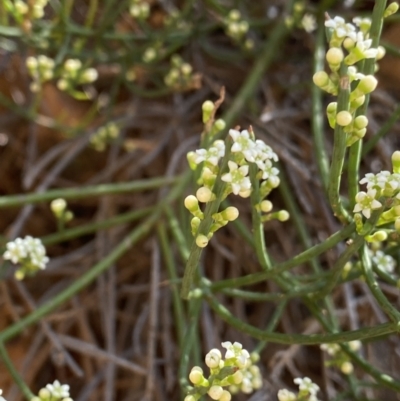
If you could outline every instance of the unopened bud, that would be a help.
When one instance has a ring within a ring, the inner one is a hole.
[[[205,186],[201,187],[197,190],[196,195],[197,198],[200,202],[205,203],[209,202],[212,198],[213,194],[211,190],[207,187],[203,187]]]
[[[191,370],[189,376],[189,380],[194,384],[199,384],[203,379],[203,371],[200,367],[196,366],[194,366]]]
[[[375,90],[376,87],[378,82],[376,78],[372,75],[368,75],[366,76],[360,80],[359,84],[356,89],[360,91],[364,94],[366,94],[370,93]]]
[[[286,210],[282,210],[277,213],[277,219],[282,222],[287,221],[289,219],[290,215]]]
[[[225,390],[223,390],[222,394],[219,399],[219,401],[230,401],[231,399],[231,393],[229,391]]]
[[[239,212],[237,208],[232,206],[229,207],[220,213],[225,220],[232,221],[236,220],[239,215]]]
[[[395,173],[400,173],[400,151],[396,151],[392,154],[391,161],[392,159],[393,171]]]
[[[362,129],[366,127],[368,124],[368,118],[364,115],[358,115],[354,120],[354,127],[358,129]]]
[[[338,112],[336,116],[336,121],[338,125],[342,126],[346,126],[350,124],[352,120],[352,116],[351,113],[345,110],[341,110],[343,111]]]
[[[207,237],[204,235],[201,234],[196,237],[196,244],[199,248],[203,248],[207,246],[209,241]]]
[[[268,200],[264,200],[260,203],[260,207],[261,211],[268,213],[269,212],[272,210],[273,206],[272,202]]]
[[[353,372],[354,368],[352,363],[347,361],[343,363],[340,368],[343,373],[347,375],[351,374]]]
[[[211,386],[208,392],[208,395],[214,400],[218,400],[220,399],[222,395],[224,390],[223,389],[221,386],[213,385],[215,386]]]
[[[214,106],[215,107],[213,102],[209,100],[206,100],[202,105],[202,110],[203,114],[202,119],[203,123],[207,123],[210,119],[214,110]]]
[[[322,87],[328,84],[329,82],[329,78],[328,74],[324,71],[317,71],[313,76],[313,80],[314,84],[318,86],[318,87]]]
[[[333,47],[329,49],[326,54],[326,59],[329,64],[335,65],[339,65],[343,60],[344,56],[343,51],[339,48]]]
[[[386,18],[397,12],[399,8],[399,4],[395,2],[389,4],[387,8],[385,9],[383,17]]]
[[[198,210],[199,208],[198,200],[194,195],[190,195],[185,198],[184,203],[185,206],[190,212],[194,212]]]
[[[386,52],[385,48],[382,46],[378,46],[377,50],[378,50],[376,58],[376,60],[380,60],[385,56]]]

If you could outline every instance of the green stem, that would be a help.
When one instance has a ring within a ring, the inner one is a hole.
[[[155,207],[149,207],[122,214],[115,217],[98,222],[84,225],[74,228],[66,229],[59,233],[51,234],[41,238],[43,245],[49,245],[60,242],[65,241],[85,235],[91,233],[99,231],[97,230],[106,229],[118,225],[134,221],[146,216],[154,211]]]
[[[184,342],[185,320],[185,316],[183,304],[179,294],[179,291],[177,283],[178,277],[174,260],[171,250],[170,242],[168,242],[166,229],[164,223],[159,223],[157,226],[157,230],[160,243],[168,273],[171,284],[172,299],[173,303],[174,314],[174,318],[178,341],[179,347],[182,350]]]
[[[51,190],[41,193],[36,193],[13,195],[0,197],[0,207],[12,207],[48,201],[59,198],[68,199],[76,199],[85,198],[91,196],[96,196],[135,192],[157,188],[167,185],[173,184],[183,179],[183,175],[176,177],[159,177],[146,180],[139,180],[125,183],[109,184],[104,184],[79,188],[59,189]]]
[[[246,285],[254,284],[268,279],[276,275],[301,264],[322,253],[331,249],[340,242],[348,238],[353,232],[355,228],[354,223],[352,223],[328,238],[322,243],[314,246],[299,254],[287,261],[274,265],[271,271],[266,271],[252,274],[238,278],[228,279],[213,283],[210,287],[212,291],[217,291],[226,288],[233,288]]]
[[[35,396],[32,392],[19,373],[15,367],[9,356],[2,340],[0,343],[0,356],[6,368],[21,391],[24,395],[27,400],[29,401]]]
[[[182,392],[182,393],[186,393],[186,388],[189,384],[187,379],[188,371],[189,360],[192,347],[196,336],[199,317],[200,311],[201,311],[202,299],[195,299],[190,301],[190,308],[189,312],[190,320],[184,338],[184,344],[181,350],[181,355],[179,369],[179,380]]]
[[[347,135],[342,126],[336,123],[334,134],[334,141],[331,167],[330,169],[328,193],[330,203],[335,216],[344,224],[348,224],[349,216],[343,206],[340,197],[340,188],[341,178],[344,161],[346,150],[346,137]],[[337,114],[341,111],[348,111],[349,105],[349,98],[350,86],[349,79],[347,75],[347,67],[342,63],[340,71],[339,89],[337,109]]]
[[[381,308],[389,317],[395,324],[400,324],[400,312],[393,306],[380,289],[379,285],[376,280],[373,273],[371,261],[368,251],[368,248],[365,244],[361,251],[361,255],[362,267],[366,282],[371,292]]]
[[[281,344],[292,344],[313,345],[327,343],[334,343],[347,342],[357,340],[373,339],[381,336],[397,332],[397,324],[391,323],[386,323],[351,331],[337,333],[315,334],[306,334],[308,335],[298,334],[270,333],[246,323],[232,315],[228,309],[216,300],[214,296],[207,294],[205,298],[213,310],[226,322],[231,326],[255,338]]]
[[[253,230],[254,244],[258,260],[261,266],[262,270],[266,271],[270,271],[272,267],[271,262],[266,249],[264,232],[264,228],[263,224],[261,220],[261,212],[257,206],[261,202],[259,191],[259,180],[257,177],[258,168],[255,164],[251,162],[249,172],[251,183],[252,190],[251,195],[252,226]]]
[[[326,191],[328,190],[329,176],[329,159],[325,147],[325,140],[323,118],[324,113],[322,105],[322,92],[316,85],[312,85],[312,127],[315,156],[319,171],[323,187]],[[319,19],[317,35],[314,54],[313,72],[324,71],[325,53],[324,43],[325,33],[324,22],[325,18],[322,14]]]

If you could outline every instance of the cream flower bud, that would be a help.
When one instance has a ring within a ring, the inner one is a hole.
[[[26,64],[27,68],[33,70],[37,68],[38,66],[38,62],[36,58],[31,56],[26,58]]]
[[[395,173],[400,173],[400,151],[396,151],[392,154],[391,161],[392,159],[393,171]]]
[[[351,374],[353,372],[354,368],[352,363],[347,361],[343,363],[342,364],[340,368],[342,372],[343,373],[347,375]]]
[[[203,375],[203,371],[200,367],[196,366],[194,366],[191,370],[189,376],[189,380],[194,384],[198,384],[204,379]]]
[[[195,242],[196,240],[196,244],[199,248],[203,248],[207,246],[209,241],[207,237],[204,235],[201,234],[197,236]]]
[[[201,187],[197,190],[196,195],[197,198],[200,202],[205,203],[206,203],[213,199],[212,198],[213,193],[212,192],[208,187],[203,187],[205,186]]]
[[[329,82],[329,78],[328,74],[324,71],[317,71],[313,76],[313,80],[314,84],[320,87],[327,85]]]
[[[54,200],[53,200],[50,205],[50,207],[53,213],[57,216],[61,215],[65,210],[67,206],[67,201],[66,203],[65,199],[59,198]]]
[[[343,60],[344,56],[343,51],[339,48],[333,47],[329,49],[326,54],[326,59],[329,64],[331,64],[335,65],[340,64]]]
[[[198,200],[194,195],[190,195],[186,197],[184,201],[184,204],[187,209],[192,212],[197,211],[199,207]]]
[[[38,394],[41,400],[43,400],[50,399],[51,397],[51,393],[47,388],[44,388],[40,389],[40,390]]]
[[[221,213],[224,218],[229,221],[232,221],[236,220],[239,215],[239,212],[237,208],[232,206],[230,206],[222,212]]]
[[[355,341],[350,341],[348,344],[350,348],[352,351],[356,351],[360,350],[362,345],[361,341],[357,340],[353,340]]]
[[[206,355],[205,360],[205,362],[208,367],[212,369],[219,367],[220,362],[222,357],[221,352],[217,349],[213,349]]]
[[[377,50],[378,50],[376,58],[376,60],[380,60],[385,56],[386,52],[385,48],[382,46],[378,46]]]
[[[362,129],[366,127],[367,127],[368,123],[368,118],[364,115],[358,115],[354,120],[354,126],[358,129]]]
[[[213,385],[215,386],[211,386],[208,392],[208,395],[214,400],[219,400],[221,397],[224,391],[222,387],[217,385]]]
[[[231,399],[231,393],[229,391],[225,390],[223,390],[222,394],[219,399],[219,401],[230,401]]]
[[[219,119],[215,121],[214,126],[217,131],[221,131],[226,128],[226,123],[223,119]]]
[[[391,2],[387,7],[384,12],[384,18],[386,18],[393,14],[397,12],[399,8],[399,4],[395,2]]]
[[[290,215],[286,210],[282,210],[277,213],[277,219],[282,222],[287,221],[289,219]]]
[[[209,121],[211,117],[212,113],[214,109],[214,104],[212,101],[208,100],[202,104],[202,109],[203,115],[202,119],[204,124],[205,123]]]
[[[243,380],[243,373],[239,370],[235,372],[232,376],[234,384],[239,385],[237,384],[241,384]]]
[[[366,76],[360,80],[359,84],[356,89],[361,91],[363,94],[367,94],[375,90],[376,87],[378,82],[376,78],[372,75],[368,75]]]
[[[268,200],[264,200],[260,203],[260,207],[261,211],[268,213],[269,212],[272,210],[273,206],[272,202]]]
[[[342,126],[346,126],[350,124],[352,120],[352,116],[351,113],[345,110],[338,112],[336,116],[336,121],[338,125]]]
[[[192,395],[187,395],[184,399],[184,401],[196,401],[196,398]]]

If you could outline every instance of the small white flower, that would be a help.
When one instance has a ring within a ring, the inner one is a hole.
[[[339,38],[343,38],[347,36],[351,37],[351,36],[355,37],[354,36],[356,30],[355,26],[350,23],[346,23],[344,19],[341,17],[337,16],[332,19],[325,21],[325,27],[333,29],[335,35]]]
[[[316,394],[319,390],[320,389],[318,385],[312,382],[310,378],[306,377],[304,378],[298,378],[294,379],[294,383],[298,385],[300,391],[307,391],[311,396],[315,396]]]
[[[47,384],[46,387],[50,392],[53,397],[58,398],[65,398],[69,397],[69,385],[61,385],[59,381],[57,380],[52,384]]]
[[[373,263],[379,268],[384,271],[388,273],[393,273],[394,270],[396,266],[396,262],[394,258],[392,256],[388,255],[387,255],[383,252],[378,250],[372,258]]]
[[[279,401],[294,401],[297,399],[296,395],[292,392],[291,392],[286,389],[282,389],[278,391],[277,396]]]
[[[230,183],[232,188],[232,192],[237,196],[240,192],[244,192],[250,189],[251,185],[250,179],[248,176],[249,166],[245,165],[240,167],[233,161],[228,161],[229,173],[225,174],[221,177],[222,181]]]
[[[16,264],[18,263],[28,256],[28,252],[26,248],[25,244],[21,238],[18,238],[14,241],[8,242],[6,246],[7,249],[3,256],[3,258],[7,260],[11,260],[12,263]]]
[[[0,401],[6,401],[2,396],[2,392],[3,392],[0,388]]]
[[[255,157],[257,153],[256,144],[250,137],[249,131],[245,130],[240,132],[234,129],[230,129],[229,134],[232,138],[234,142],[232,146],[231,150],[233,153],[242,152],[245,158],[248,162],[255,162]]]
[[[301,24],[305,31],[309,33],[313,32],[317,27],[316,19],[312,14],[306,13],[303,17],[301,21]]]
[[[219,140],[214,142],[213,146],[208,149],[200,149],[196,150],[194,155],[191,157],[194,163],[198,164],[204,161],[208,162],[213,165],[217,166],[220,159],[224,156],[225,152],[225,146],[223,141]]]
[[[260,167],[260,169],[263,173],[262,175],[262,179],[266,180],[267,179],[275,179],[272,177],[277,177],[279,173],[279,171],[277,168],[273,167],[272,163],[269,159],[264,162],[264,166]]]
[[[244,349],[243,348],[242,344],[238,342],[234,342],[233,345],[231,342],[227,341],[228,342],[223,342],[221,345],[227,350],[225,354],[225,358],[228,359],[236,358],[236,363],[239,368],[242,369],[246,368],[249,364],[250,360],[250,355],[248,351]]]
[[[212,349],[207,354],[205,358],[205,362],[208,367],[213,369],[219,367],[220,362],[222,357],[221,352],[217,349]]]
[[[357,202],[353,210],[354,213],[358,212],[362,212],[362,213],[366,218],[370,218],[371,214],[371,210],[379,209],[383,205],[379,201],[375,199],[376,193],[377,191],[374,189],[369,189],[367,193],[362,191],[358,193],[355,198],[356,202]]]
[[[328,355],[333,356],[337,354],[340,350],[340,346],[338,344],[330,343],[328,344],[321,344],[320,349],[328,353]]]

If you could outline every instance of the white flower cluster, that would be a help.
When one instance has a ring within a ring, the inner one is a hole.
[[[97,151],[101,152],[105,150],[108,144],[114,140],[119,137],[120,131],[118,125],[114,122],[110,122],[99,128],[91,137],[90,140],[90,145]]]
[[[221,179],[225,184],[222,200],[231,193],[246,198],[250,196],[252,189],[249,173],[251,164],[255,164],[257,168],[256,178],[261,179],[259,210],[268,213],[272,210],[272,202],[263,199],[275,188],[280,184],[278,169],[272,163],[278,161],[278,157],[272,149],[261,140],[255,140],[254,135],[251,131],[231,129],[229,134],[233,142],[231,147],[230,158],[227,163],[230,171],[222,175]],[[219,163],[226,153],[225,144],[223,140],[215,140],[208,149],[199,149],[194,152],[189,152],[187,156],[190,167],[194,170],[202,163],[201,173],[198,183],[202,186],[196,191],[196,196],[190,194],[185,200],[185,206],[194,216],[191,221],[192,233],[196,238],[196,242],[199,247],[205,247],[215,231],[238,217],[239,211],[234,207],[229,207],[225,210],[212,216],[213,222],[209,233],[198,234],[199,227],[204,215],[199,206],[199,202],[206,203],[216,199],[213,189],[219,170]],[[276,218],[283,222],[290,217],[285,210],[263,216],[261,220],[265,221]],[[218,119],[212,126],[211,131],[224,129],[224,125]],[[203,107],[203,113],[210,113],[206,101]],[[207,120],[203,114],[203,122]]]
[[[193,74],[193,67],[188,63],[183,61],[183,60],[180,56],[175,54],[171,58],[171,67],[170,69],[164,78],[164,82],[167,86],[175,91],[182,91],[197,88],[199,87],[200,80],[200,76],[197,74]]]
[[[73,95],[78,95],[74,86],[88,84],[92,83],[97,80],[98,76],[97,70],[94,68],[84,68],[81,61],[78,59],[67,59],[64,63],[61,70],[60,74],[60,78],[57,82],[57,86],[59,90],[65,91]]]
[[[228,16],[224,19],[225,31],[226,35],[233,39],[236,42],[243,45],[243,47],[247,49],[251,49],[254,47],[254,43],[252,39],[246,38],[249,28],[249,24],[242,16],[239,10],[234,9],[229,12]]]
[[[359,72],[355,64],[367,59],[379,60],[384,56],[385,52],[383,47],[372,48],[372,40],[369,36],[369,32],[371,25],[371,20],[367,18],[362,19],[357,17],[352,20],[354,24],[346,22],[342,17],[337,16],[332,19],[328,19],[325,23],[330,35],[329,42],[329,48],[326,54],[326,59],[331,71],[329,75],[324,71],[316,72],[313,77],[314,83],[323,90],[333,95],[338,95],[340,78],[339,71],[341,66],[346,66],[349,83],[353,89],[350,94],[349,104],[342,110],[337,111],[337,102],[330,103],[327,108],[327,114],[329,123],[332,128],[335,128],[336,124],[342,126],[347,135],[347,147],[364,137],[367,129],[368,121],[367,117],[363,115],[356,116],[356,110],[365,103],[365,95],[372,92],[377,87],[377,79],[372,75],[365,75]]]
[[[372,211],[379,209],[383,207],[382,200],[388,200],[383,204],[390,204],[390,208],[382,213],[378,221],[377,225],[381,225],[395,222],[394,223],[396,230],[400,230],[400,151],[395,151],[392,156],[393,173],[386,171],[382,171],[377,174],[368,173],[360,180],[360,184],[366,184],[367,191],[361,191],[357,193],[355,199],[356,203],[353,212],[357,214],[354,216],[360,225],[360,217],[355,217],[360,213],[369,220],[371,216]],[[361,226],[359,225],[356,230],[360,231]],[[385,236],[381,240],[386,239],[387,235]]]
[[[31,401],[73,401],[70,396],[69,389],[69,385],[63,385],[57,380],[52,384],[48,384],[43,388],[39,391],[38,396],[32,398]]]
[[[374,250],[376,251],[372,251],[372,256],[371,258],[373,263],[382,271],[388,274],[392,274],[395,270],[396,266],[396,260],[390,255],[384,253],[383,251],[379,250]]]
[[[294,393],[286,389],[279,390],[277,396],[279,401],[301,401],[305,400],[310,401],[318,401],[316,394],[320,389],[318,385],[312,382],[310,378],[306,377],[304,378],[298,378],[294,379],[294,383],[299,386],[299,391],[297,395]]]
[[[293,8],[292,15],[287,16],[285,19],[285,23],[288,28],[292,28],[294,25],[298,28],[303,29],[307,32],[310,33],[316,29],[317,25],[315,16],[311,14],[306,12],[305,3],[301,1],[295,1]]]
[[[339,368],[344,374],[348,375],[352,373],[354,369],[353,365],[350,360],[348,355],[342,351],[341,347],[337,344],[331,343],[333,344],[321,344],[320,349],[326,352],[331,358],[325,362],[325,366],[333,366]],[[361,342],[357,340],[348,343],[349,348],[353,351],[358,351],[361,347]]]
[[[184,401],[197,401],[202,395],[207,394],[214,400],[227,401],[231,401],[231,395],[241,391],[247,394],[262,387],[262,380],[259,368],[254,364],[258,359],[258,354],[254,354],[250,355],[248,351],[243,348],[241,343],[237,342],[232,343],[228,341],[222,343],[222,347],[226,349],[224,360],[219,349],[213,349],[205,356],[205,362],[210,371],[210,377],[206,379],[202,369],[197,366],[193,367],[189,375],[189,379],[194,386],[189,392]]]
[[[27,274],[30,275],[35,274],[38,270],[45,269],[46,265],[49,261],[49,259],[46,255],[46,250],[39,239],[27,236],[24,238],[18,238],[13,241],[7,243],[6,246],[7,250],[3,253],[3,258],[10,261],[15,264],[21,264],[15,275],[17,279],[23,279]]]
[[[150,14],[150,5],[147,1],[139,0],[131,0],[130,2],[130,6],[129,11],[132,17],[142,20],[144,20],[148,18]]]
[[[40,55],[36,57],[32,56],[26,58],[26,65],[28,69],[29,74],[33,80],[30,85],[30,90],[33,92],[39,92],[41,89],[44,82],[51,80],[54,76],[54,71],[55,65],[54,60],[44,55]]]

